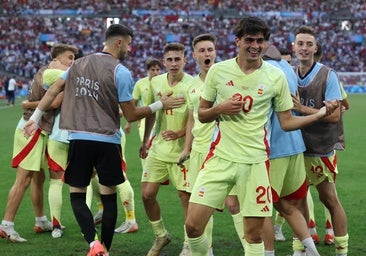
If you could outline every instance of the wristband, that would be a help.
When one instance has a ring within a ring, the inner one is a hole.
[[[155,112],[162,109],[163,107],[163,103],[159,100],[147,106],[151,109],[152,113],[156,113]]]
[[[45,112],[41,110],[37,107],[32,115],[32,116],[28,119],[33,121],[37,124],[38,124],[41,118],[44,113]]]

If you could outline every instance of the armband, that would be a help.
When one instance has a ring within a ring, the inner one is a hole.
[[[37,124],[38,124],[41,118],[44,113],[45,112],[41,110],[37,107],[32,115],[32,116],[28,119],[33,121]]]
[[[151,109],[152,113],[156,113],[155,112],[162,109],[163,107],[163,103],[159,100],[147,106]]]

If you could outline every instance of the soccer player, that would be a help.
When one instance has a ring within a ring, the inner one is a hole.
[[[90,248],[88,255],[93,256],[108,255],[112,243],[117,216],[116,185],[124,182],[122,167],[119,106],[122,110],[126,119],[131,122],[147,116],[163,108],[169,109],[179,107],[186,101],[176,97],[163,96],[160,101],[155,102],[146,107],[136,108],[131,96],[133,83],[130,71],[117,61],[122,61],[130,50],[133,35],[133,31],[127,27],[120,24],[113,24],[106,30],[104,47],[102,52],[88,55],[76,61],[52,86],[46,93],[28,122],[24,126],[24,136],[33,135],[39,120],[58,93],[64,90],[64,96],[61,108],[60,128],[68,130],[70,144],[69,148],[68,163],[64,177],[65,181],[70,187],[70,196],[71,204],[75,217]],[[101,196],[104,208],[101,231],[101,241],[96,233],[92,214],[86,203],[86,193],[87,187],[93,174],[94,168],[98,173]]]
[[[31,139],[27,140],[24,136],[22,130],[23,125],[30,117],[39,101],[43,96],[45,92],[43,85],[43,73],[48,67],[48,65],[41,68],[36,74],[32,83],[28,97],[28,104],[33,105],[29,108],[24,109],[24,113],[17,126],[14,137],[14,146],[12,163],[12,167],[17,169],[16,179],[9,193],[4,217],[0,226],[0,237],[8,239],[13,242],[26,242],[27,240],[21,237],[14,229],[14,222],[15,216],[22,200],[25,192],[31,182],[31,197],[35,212],[36,218],[36,223],[33,230],[37,233],[44,232],[52,230],[52,223],[50,223],[44,213],[43,204],[43,186],[45,178],[44,171],[47,167],[45,150],[48,138],[48,134],[51,130],[54,122],[54,117],[53,110],[48,111],[42,119],[37,130]],[[54,46],[51,50],[51,58],[61,60],[65,65],[70,66],[74,59],[76,47],[61,44]],[[56,103],[51,107],[56,108],[60,105]]]
[[[318,192],[320,200],[329,210],[331,216],[334,232],[334,240],[337,256],[343,256],[347,255],[348,249],[348,243],[347,222],[346,215],[337,195],[335,184],[335,180],[338,172],[337,167],[337,159],[335,151],[335,146],[338,140],[338,123],[340,122],[341,110],[339,108],[323,120],[301,129],[306,147],[305,156],[305,165],[309,184],[314,185]],[[323,104],[323,100],[336,99],[342,100],[340,89],[340,83],[337,74],[331,69],[318,62],[314,62],[314,55],[317,50],[316,32],[310,27],[306,26],[300,26],[295,34],[295,40],[293,48],[299,64],[296,70],[298,78],[298,85],[299,95],[293,96],[294,104],[294,108],[300,115],[307,116],[316,112]]]
[[[309,209],[309,229],[313,239],[315,243],[319,243],[319,236],[317,232],[315,218],[314,209],[314,205],[311,193],[310,192],[310,186],[309,188],[307,197],[307,201]],[[323,205],[325,218],[325,235],[323,240],[325,245],[334,245],[334,232],[331,219],[330,213],[328,209]],[[339,141],[336,143],[335,150],[344,150],[345,148],[344,136],[343,127],[343,120],[338,123],[339,136],[338,134]],[[340,83],[340,86],[342,98],[342,106],[341,112],[342,114],[347,110],[349,109],[349,102],[347,98],[347,95],[343,87],[342,83]],[[317,41],[317,50],[314,54],[314,61],[321,62],[322,57],[323,53],[321,44]],[[340,117],[342,120],[342,115]]]
[[[179,108],[163,111],[156,112],[156,120],[154,123],[154,118],[146,118],[144,137],[140,151],[141,158],[147,157],[144,169],[142,175],[142,198],[144,205],[145,211],[152,227],[155,237],[154,243],[147,255],[150,256],[159,255],[163,247],[170,243],[171,238],[164,225],[157,196],[161,184],[169,179],[176,188],[184,210],[184,217],[187,209],[189,194],[185,192],[186,176],[186,168],[177,165],[179,154],[183,151],[185,140],[185,131],[188,114],[188,108],[186,103]],[[174,42],[165,45],[163,52],[163,64],[168,72],[157,76],[151,79],[152,99],[157,100],[166,92],[172,90],[174,95],[179,97],[186,98],[192,83],[192,77],[183,71],[186,62],[185,51],[185,46],[180,43]],[[147,156],[147,149],[150,138],[151,130],[155,122],[154,133],[149,151]]]
[[[192,43],[193,51],[192,56],[196,61],[200,68],[199,74],[193,78],[193,85],[189,92],[187,99],[188,107],[189,110],[186,128],[186,137],[184,150],[180,156],[178,161],[181,165],[185,165],[184,161],[189,158],[188,165],[188,169],[186,183],[186,192],[190,194],[201,166],[208,152],[214,127],[214,122],[208,123],[201,123],[198,119],[198,111],[199,99],[202,91],[202,87],[208,71],[210,67],[214,64],[216,56],[216,48],[215,50],[216,37],[211,34],[200,34],[193,39]],[[210,255],[213,255],[212,248],[212,237],[213,219],[211,218],[206,227],[205,231],[209,240]],[[188,238],[185,231],[185,239],[182,251],[180,255],[181,256],[191,255],[188,243]]]
[[[273,113],[271,117],[270,142],[270,180],[274,207],[287,221],[296,235],[293,246],[294,250],[294,256],[302,255],[303,245],[306,249],[306,255],[311,255],[318,256],[319,254],[311,237],[307,227],[307,207],[306,203],[307,187],[303,152],[305,151],[305,145],[302,138],[301,130],[297,130],[285,132],[281,127],[277,116]],[[281,60],[281,54],[273,45],[269,46],[269,37],[265,39],[269,47],[266,50],[263,55],[263,60],[277,67],[285,73],[291,94],[296,94],[297,88],[297,78],[291,66],[285,60]],[[299,239],[302,245],[299,249],[296,246]],[[272,228],[272,223],[265,222],[265,224],[270,224],[268,228]],[[265,255],[275,255],[269,253]]]
[[[51,132],[47,141],[46,152],[46,156],[48,164],[50,176],[49,184],[48,197],[52,222],[52,232],[51,234],[53,238],[60,238],[63,234],[61,222],[62,194],[63,182],[61,179],[66,168],[68,151],[67,131],[59,129],[60,108],[58,108],[54,110],[55,112],[55,120]],[[60,44],[52,48],[51,56],[56,56],[51,62],[43,74],[43,88],[46,90],[70,67],[74,60],[82,56],[77,48],[73,46],[65,44]],[[22,103],[22,108],[36,108],[39,102],[31,102],[27,101]],[[54,106],[60,106],[62,101],[63,94],[61,92],[53,103]],[[67,51],[73,52],[75,56],[69,54],[61,54]]]
[[[259,255],[264,255],[264,246],[262,240],[262,234],[264,218],[272,216],[272,207],[270,185],[268,177],[268,147],[267,128],[268,116],[273,108],[277,113],[281,126],[285,130],[293,130],[322,118],[330,112],[338,102],[327,102],[326,106],[316,114],[303,117],[292,116],[291,110],[293,106],[285,75],[272,65],[262,61],[261,56],[264,46],[264,39],[269,36],[270,30],[264,21],[256,17],[248,17],[240,20],[234,30],[235,34],[235,43],[238,49],[238,56],[232,59],[220,62],[213,65],[207,74],[201,97],[198,113],[199,120],[204,123],[217,120],[212,144],[208,155],[199,173],[191,195],[185,224],[190,248],[193,255],[208,255],[208,242],[204,229],[212,214],[215,209],[222,209],[227,195],[234,185],[236,185],[241,209],[241,213],[244,218],[245,252],[246,256]]]
[[[151,79],[156,76],[161,74],[163,67],[163,65],[160,60],[156,59],[157,58],[153,58],[146,61],[146,65],[148,76],[138,80],[135,85],[133,91],[133,95],[135,102],[136,106],[146,106],[150,100],[151,94]],[[143,141],[145,126],[145,119],[141,119],[138,123],[138,127],[139,135],[141,142]],[[125,126],[125,131],[127,134],[130,133],[131,124],[127,123]],[[146,159],[141,158],[142,169],[144,169],[145,161]]]

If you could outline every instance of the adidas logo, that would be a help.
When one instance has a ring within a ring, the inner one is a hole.
[[[234,84],[232,80],[231,80],[224,85],[228,86],[234,86]]]
[[[266,206],[262,208],[261,212],[269,212],[270,210],[268,206],[266,204]]]

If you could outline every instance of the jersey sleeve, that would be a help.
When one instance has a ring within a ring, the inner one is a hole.
[[[334,99],[342,100],[341,90],[341,86],[339,80],[339,79],[335,71],[331,70],[329,74],[329,76],[327,82],[325,94],[325,100],[336,100]]]
[[[214,102],[216,97],[216,92],[215,75],[216,69],[214,68],[215,64],[209,69],[205,81],[203,85],[202,93],[201,97],[205,100],[212,102]]]
[[[116,69],[115,78],[117,88],[118,96],[118,101],[120,102],[124,102],[129,101],[133,99],[132,95],[133,89],[133,80],[131,74],[131,73],[127,68],[122,65],[118,65]]]
[[[276,112],[280,112],[292,109],[293,108],[293,104],[292,99],[287,80],[283,72],[281,72],[277,81],[276,82],[275,87],[277,92],[275,98],[274,105],[274,109]]]

